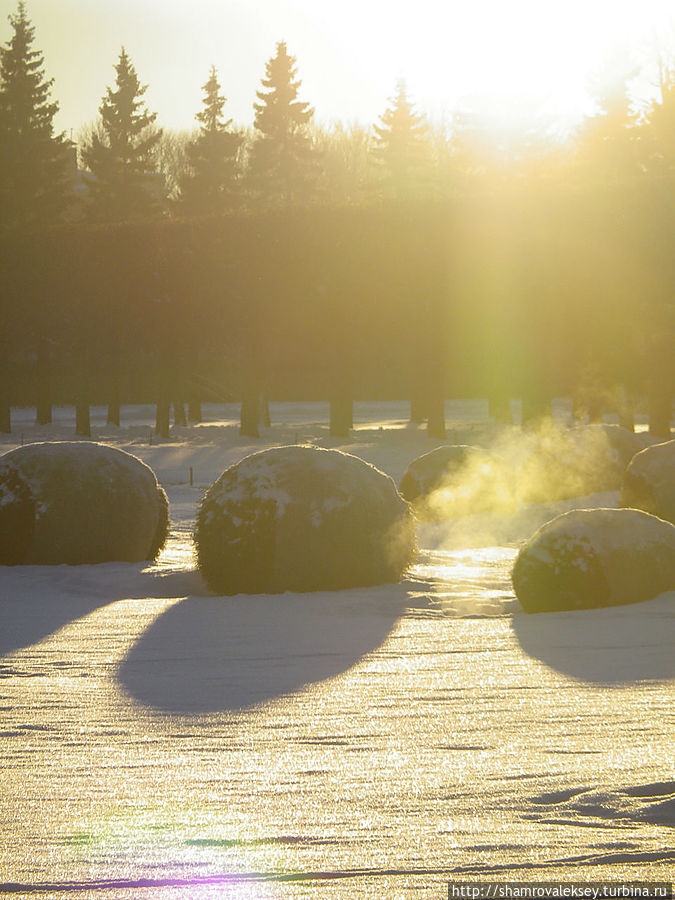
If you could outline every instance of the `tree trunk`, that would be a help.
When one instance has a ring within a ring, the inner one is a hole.
[[[115,426],[119,428],[121,419],[121,410],[119,402],[111,402],[108,405],[106,424]]]
[[[618,405],[618,419],[619,425],[634,433],[635,429],[635,419],[633,397],[627,392],[621,397],[621,401]]]
[[[588,418],[589,424],[600,424],[603,420],[603,403],[601,398],[596,395],[592,395],[588,401]]]
[[[156,359],[156,381],[157,400],[155,433],[162,438],[169,439],[170,433],[171,398],[175,394],[174,370],[168,361],[171,357],[171,348],[167,343],[166,336],[162,334]]]
[[[76,394],[75,403],[75,431],[76,435],[87,438],[91,437],[90,415],[90,392],[89,369],[87,352],[81,350],[82,369],[77,374]]]
[[[185,405],[183,401],[174,401],[173,408],[174,424],[177,426],[186,426],[187,422],[185,409]]]
[[[329,403],[330,415],[330,423],[329,432],[331,436],[349,438],[351,428],[353,427],[353,400],[351,396],[347,391],[341,393],[337,393],[331,398]]]
[[[45,339],[40,339],[37,351],[37,379],[36,424],[41,425],[52,424],[52,412],[51,367],[49,347]]]
[[[188,421],[192,424],[198,424],[202,422],[202,412],[201,403],[199,399],[192,397],[188,403],[188,415],[187,413]]]
[[[11,433],[11,397],[6,366],[3,362],[0,374],[0,433]],[[6,349],[3,345],[0,352],[3,354],[2,359],[6,359]]]
[[[168,399],[163,398],[157,401],[156,410],[156,418],[155,433],[163,438],[168,438],[170,430],[170,409],[171,405]]]
[[[259,438],[258,421],[259,423],[259,394],[257,386],[254,382],[244,388],[241,405],[240,420],[240,436]]]
[[[668,440],[671,438],[671,426],[673,407],[673,399],[669,394],[660,392],[653,392],[649,399],[649,434],[660,438],[662,437]]]
[[[120,426],[120,411],[121,401],[120,376],[116,373],[111,376],[109,387],[109,400],[106,421],[108,425]]]
[[[427,433],[429,438],[436,440],[444,440],[446,437],[444,398],[442,392],[435,392],[434,396],[429,399],[428,404],[428,410]]]
[[[76,413],[75,430],[77,435],[85,437],[91,437],[90,416],[90,409],[88,401],[86,397],[86,391],[83,391],[82,396],[77,399],[76,406]]]

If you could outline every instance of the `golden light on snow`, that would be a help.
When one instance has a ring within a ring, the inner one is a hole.
[[[196,559],[194,544],[190,533],[178,533],[174,531],[155,562],[150,566],[149,570],[167,571],[172,570],[185,570],[194,568]]]
[[[159,898],[270,900],[313,894],[324,899],[447,895],[447,880],[469,869],[491,880],[498,870],[546,874],[544,879],[666,877],[672,869],[672,731],[674,614],[671,594],[633,607],[528,616],[519,611],[508,581],[516,543],[457,547],[447,522],[421,525],[419,562],[402,584],[326,594],[220,597],[206,593],[194,568],[189,526],[200,491],[168,484],[173,523],[169,545],[156,566],[4,567],[0,574],[0,733],[0,788],[5,816],[0,824],[0,882],[26,886],[24,894],[95,896],[139,900],[142,885]],[[381,455],[402,474],[404,459],[386,444]],[[240,702],[256,686],[255,702]]]
[[[509,547],[485,547],[468,550],[447,551],[437,550],[424,553],[421,560],[412,570],[412,577],[428,583],[432,590],[431,595],[446,614],[471,615],[503,615],[510,612],[513,604],[509,581],[511,567],[516,551]]]
[[[610,839],[607,819],[597,819],[596,806],[619,803],[621,785],[663,780],[670,763],[667,738],[672,686],[625,683],[618,691],[590,683],[583,686],[521,653],[508,617],[457,618],[410,613],[393,625],[385,641],[340,675],[248,709],[166,715],[132,697],[120,681],[120,665],[132,645],[185,600],[144,598],[118,601],[91,612],[30,647],[4,657],[3,714],[6,751],[0,762],[0,790],[11,799],[15,825],[3,836],[0,864],[16,880],[130,879],[140,872],[190,887],[191,896],[217,896],[225,877],[258,873],[439,868],[476,862],[476,846],[491,846],[490,863],[545,861],[578,855]],[[488,586],[507,555],[501,550],[440,556],[416,574],[457,585],[460,572],[475,599],[480,589],[480,570]],[[585,811],[569,802],[533,805],[530,798],[569,786],[600,792]],[[661,845],[659,828],[630,819],[620,826],[621,842],[636,841],[641,851]],[[221,672],[218,656],[192,657],[189,669],[195,694]],[[231,887],[233,897],[273,899],[284,895],[283,885],[248,880]],[[185,648],[178,633],[155,663],[169,671]],[[339,898],[344,881],[319,881],[322,896]],[[241,656],[259,654],[254,642],[240,648]],[[418,878],[417,884],[443,883],[440,875]],[[355,630],[363,619],[357,603],[351,613]],[[546,825],[547,815],[570,824]],[[395,891],[398,880],[376,882]],[[335,625],[327,611],[324,629]],[[261,670],[271,662],[258,657]]]

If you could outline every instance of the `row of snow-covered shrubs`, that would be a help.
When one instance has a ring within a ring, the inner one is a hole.
[[[413,514],[390,478],[358,458],[342,453],[295,446],[258,452],[225,471],[205,495],[199,511],[195,535],[200,570],[211,588],[223,594],[329,590],[397,581],[412,562],[416,551]],[[168,530],[168,502],[151,469],[137,458],[121,450],[98,444],[74,442],[34,443],[0,456],[0,564],[72,564],[153,560],[164,545]]]
[[[504,461],[480,448],[443,446],[411,462],[397,490],[392,479],[350,454],[307,447],[283,447],[256,453],[226,470],[207,492],[200,507],[195,533],[199,567],[209,585],[220,594],[329,590],[397,581],[412,563],[416,550],[413,509],[420,518],[444,518],[479,512],[512,512],[516,496],[542,500],[542,473],[550,479],[554,500],[571,488],[562,473],[575,471],[575,488],[613,489],[622,478],[622,505],[637,509],[575,510],[546,525],[522,548],[513,571],[514,588],[526,611],[604,606],[638,601],[675,587],[675,443],[673,441],[632,453],[627,436],[610,430],[591,432],[591,443],[602,434],[605,462],[589,451],[588,437],[567,436],[554,455],[544,444],[523,465],[525,491]],[[165,542],[168,528],[168,502],[151,469],[135,457],[114,448],[88,443],[47,443],[18,448],[0,459],[0,564],[96,563],[111,560],[138,561],[155,558]]]

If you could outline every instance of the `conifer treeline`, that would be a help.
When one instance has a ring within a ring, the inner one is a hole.
[[[401,81],[378,123],[369,128],[315,125],[311,105],[299,97],[301,87],[295,60],[281,41],[266,65],[251,130],[237,129],[225,114],[226,98],[213,66],[203,87],[203,106],[195,115],[199,130],[180,134],[162,131],[143,99],[145,90],[124,47],[114,68],[116,82],[105,90],[96,120],[82,131],[78,154],[85,171],[77,179],[74,168],[75,148],[52,128],[58,105],[49,98],[54,84],[44,74],[42,54],[33,47],[34,33],[22,1],[10,19],[14,34],[5,47],[0,48],[0,193],[3,225],[50,224],[62,220],[120,221],[151,216],[217,214],[245,207],[294,202],[369,202],[376,198],[407,197],[448,198],[514,178],[579,185],[615,184],[638,178],[654,183],[675,178],[675,70],[663,62],[660,67],[660,96],[639,115],[633,111],[626,79],[596,89],[597,115],[586,121],[566,143],[529,134],[508,146],[481,130],[481,123],[469,113],[457,116],[450,131],[432,125],[415,110]]]
[[[31,151],[3,139],[7,165],[0,172],[2,203],[19,190],[22,213],[0,239],[4,284],[0,323],[0,427],[6,427],[8,401],[36,402],[49,414],[49,390],[77,401],[85,434],[88,402],[108,398],[111,421],[119,420],[119,398],[159,398],[162,431],[168,427],[168,405],[196,401],[215,385],[253,403],[265,387],[282,396],[330,397],[338,429],[348,427],[351,398],[371,395],[406,396],[437,437],[443,435],[442,401],[445,396],[489,396],[495,416],[503,415],[509,396],[523,396],[527,409],[542,412],[553,393],[588,392],[615,404],[631,393],[650,397],[662,433],[669,433],[675,372],[672,236],[675,232],[675,76],[663,68],[660,100],[640,123],[632,117],[626,96],[609,98],[570,156],[514,155],[500,166],[470,147],[466,130],[452,143],[433,135],[400,86],[375,133],[310,130],[312,109],[299,99],[295,63],[282,42],[266,68],[252,135],[241,135],[224,118],[225,99],[213,68],[205,84],[199,133],[175,153],[175,202],[168,206],[150,166],[165,139],[142,100],[144,90],[125,50],[116,65],[116,83],[103,97],[100,120],[87,139],[82,153],[94,176],[87,189],[86,221],[75,224],[72,197],[62,225],[51,201],[60,182],[51,177],[69,143],[51,132],[52,104],[23,4],[12,19],[15,35],[0,57],[0,126],[8,133],[22,114]],[[21,181],[13,153],[22,151],[33,177]],[[18,77],[26,88],[16,100],[9,86]]]

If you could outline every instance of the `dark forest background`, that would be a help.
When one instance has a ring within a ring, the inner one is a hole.
[[[468,113],[445,128],[435,127],[416,111],[402,82],[374,127],[317,126],[309,103],[302,100],[295,62],[282,41],[266,65],[251,130],[235,128],[225,116],[225,101],[215,68],[209,71],[194,133],[162,132],[142,99],[145,89],[123,48],[96,117],[74,143],[54,132],[55,103],[25,6],[10,17],[14,36],[0,51],[0,430],[10,430],[10,404],[36,404],[38,421],[49,422],[53,402],[76,402],[79,433],[88,434],[88,404],[107,402],[110,421],[118,424],[122,402],[157,402],[159,433],[167,434],[172,404],[176,423],[199,420],[201,400],[242,400],[242,431],[254,435],[266,412],[260,398],[329,399],[333,433],[349,431],[353,398],[409,398],[413,420],[428,421],[431,436],[444,436],[442,405],[446,397],[487,397],[496,420],[510,421],[509,397],[522,397],[525,422],[546,414],[552,396],[573,395],[578,413],[593,420],[610,408],[631,428],[634,402],[648,409],[652,432],[669,436],[675,380],[675,70],[662,63],[657,99],[640,110],[631,103],[629,74],[596,83],[597,114],[564,139],[543,126],[499,139]]]

